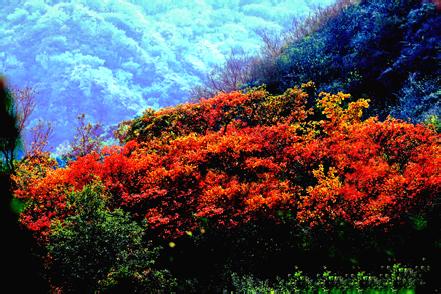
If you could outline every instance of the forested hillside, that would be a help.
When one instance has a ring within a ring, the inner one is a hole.
[[[29,86],[37,90],[36,109],[32,117],[34,126],[38,119],[52,121],[55,131],[50,143],[54,147],[66,140],[72,140],[75,118],[84,112],[89,120],[102,123],[107,127],[138,114],[147,107],[157,108],[184,102],[189,98],[189,90],[200,83],[212,66],[222,64],[230,52],[253,54],[261,47],[261,41],[257,35],[258,30],[279,32],[290,26],[291,19],[307,14],[314,6],[331,4],[332,0],[310,1],[166,1],[161,0],[147,1],[106,1],[96,0],[62,1],[23,0],[6,2],[2,1],[0,9],[0,72],[10,77],[10,82],[17,87]]]
[[[300,24],[284,42],[278,51],[255,58],[241,64],[241,78],[236,85],[236,89],[264,83],[271,92],[282,93],[288,88],[311,80],[315,81],[319,90],[334,92],[343,91],[358,97],[369,97],[371,101],[370,114],[379,115],[383,120],[388,115],[417,122],[423,121],[440,115],[441,55],[440,47],[441,39],[441,6],[438,2],[414,0],[397,1],[393,0],[368,0],[360,1],[340,0],[331,8],[322,10],[319,14],[311,17],[305,22]],[[228,67],[213,75],[218,78],[217,89],[213,89],[213,83],[206,83],[206,89],[210,91],[222,90],[223,80],[228,74]]]

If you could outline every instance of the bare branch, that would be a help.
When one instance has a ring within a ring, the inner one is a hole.
[[[273,32],[266,29],[258,29],[260,30],[256,30],[256,34],[260,37],[263,43],[263,45],[261,49],[261,55],[262,55],[268,58],[274,58],[280,55],[283,43],[283,39],[282,35],[276,32]]]
[[[34,110],[35,108],[35,92],[31,87],[26,87],[22,89],[13,89],[13,96],[15,100],[17,117],[18,121],[18,127],[21,133],[24,130],[28,123],[29,118]]]
[[[26,151],[26,157],[31,157],[38,156],[46,152],[46,147],[47,149],[49,139],[53,133],[53,127],[51,123],[40,120],[31,130],[30,149]]]
[[[277,58],[282,54],[283,48],[305,37],[322,28],[329,20],[348,7],[359,2],[361,0],[337,0],[336,3],[325,8],[317,8],[307,17],[303,19],[295,18],[292,21],[292,26],[288,31],[283,34],[263,29],[256,30],[256,34],[262,39],[263,43],[260,54],[254,57],[242,55],[232,54],[227,58],[223,66],[216,66],[208,76],[203,85],[193,88],[191,92],[192,100],[195,101],[203,97],[208,98],[213,96],[220,92],[228,92],[238,90],[243,85],[249,82],[259,82],[262,80],[275,80],[278,74],[276,63]]]
[[[94,152],[99,152],[101,149],[103,141],[103,138],[100,136],[102,131],[102,127],[100,123],[95,123],[87,122],[85,114],[81,114],[77,116],[78,124],[76,130],[76,134],[71,144],[71,150],[65,155],[68,160],[74,159]]]

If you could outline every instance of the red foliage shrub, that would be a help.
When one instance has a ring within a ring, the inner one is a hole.
[[[231,228],[261,217],[279,221],[279,211],[289,211],[299,222],[308,226],[327,225],[343,220],[360,229],[380,225],[391,225],[405,218],[407,214],[425,211],[440,193],[441,181],[441,157],[440,136],[434,131],[422,125],[414,125],[390,118],[382,123],[375,118],[361,121],[362,109],[368,107],[368,101],[363,99],[343,105],[349,96],[341,93],[334,95],[323,93],[319,95],[318,108],[323,114],[316,114],[306,107],[308,96],[302,89],[293,88],[280,96],[271,96],[262,89],[245,94],[237,92],[222,94],[211,99],[154,112],[150,111],[131,125],[127,135],[130,140],[122,147],[105,148],[101,154],[93,153],[80,158],[64,169],[51,169],[43,176],[34,178],[27,188],[15,191],[20,198],[29,199],[29,205],[20,218],[31,229],[45,233],[51,221],[63,219],[70,212],[65,200],[70,191],[79,190],[85,185],[97,180],[102,182],[110,196],[110,205],[131,211],[136,218],[146,220],[147,228],[166,238],[173,238],[195,230],[205,222],[220,228]]]

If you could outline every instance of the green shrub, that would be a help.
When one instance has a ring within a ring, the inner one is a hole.
[[[241,276],[232,273],[232,280],[235,293],[414,293],[417,286],[423,283],[421,276],[425,269],[417,266],[413,267],[404,266],[399,264],[395,264],[392,266],[388,266],[379,274],[370,274],[360,271],[355,274],[349,274],[343,275],[334,273],[325,269],[323,272],[318,274],[314,277],[309,276],[301,271],[298,270],[284,279],[279,278],[275,281],[261,280],[249,275]]]
[[[132,292],[153,292],[173,289],[174,281],[166,270],[157,270],[153,268],[158,252],[158,248],[152,248],[150,244],[144,240],[144,231],[142,227],[131,219],[129,215],[120,209],[110,211],[106,208],[106,204],[102,189],[99,185],[86,186],[81,192],[71,194],[71,200],[69,204],[75,206],[75,214],[69,217],[62,223],[55,224],[49,239],[48,251],[49,255],[49,268],[52,286],[60,288],[67,292],[117,291],[121,289]]]

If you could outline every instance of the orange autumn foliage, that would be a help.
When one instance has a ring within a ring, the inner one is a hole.
[[[100,154],[94,153],[81,157],[66,168],[46,169],[45,173],[33,177],[26,186],[18,182],[17,197],[28,200],[28,207],[21,216],[21,221],[31,229],[44,235],[49,231],[51,222],[62,219],[71,213],[67,199],[72,191],[80,191],[85,185],[98,181],[103,183],[112,209],[122,207],[138,219],[144,219],[148,230],[166,238],[174,238],[198,229],[204,223],[221,228],[232,228],[260,218],[280,222],[280,211],[290,212],[299,224],[310,226],[328,226],[338,221],[344,221],[359,229],[397,224],[409,214],[428,210],[441,192],[441,156],[440,135],[424,125],[414,125],[390,118],[382,122],[373,117],[362,121],[362,110],[368,107],[368,101],[363,99],[345,104],[350,95],[321,93],[318,98],[316,112],[308,107],[308,92],[313,85],[308,83],[301,88],[294,88],[279,96],[271,96],[263,89],[243,93],[237,92],[221,94],[213,98],[158,111],[149,111],[142,117],[125,126],[125,136],[128,140],[124,147],[107,147]]]

